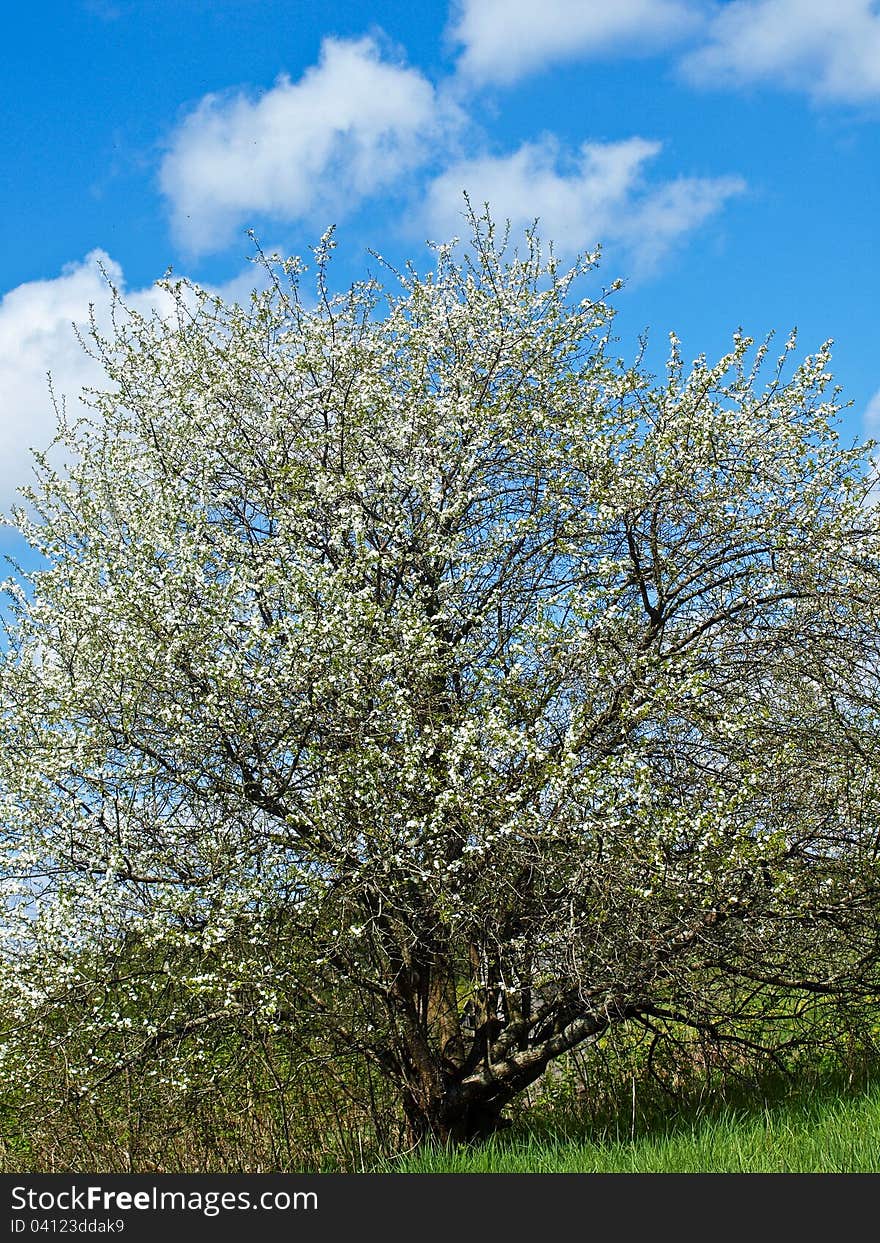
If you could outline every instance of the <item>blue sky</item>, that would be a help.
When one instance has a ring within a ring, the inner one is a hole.
[[[4,8],[0,276],[0,508],[6,509],[29,472],[28,445],[45,446],[53,434],[45,371],[69,397],[98,376],[77,345],[70,324],[107,303],[97,264],[104,263],[135,306],[149,306],[151,283],[169,268],[234,294],[244,292],[253,275],[247,229],[254,226],[264,246],[302,254],[332,222],[339,226],[339,282],[363,274],[371,247],[393,259],[429,263],[423,242],[461,232],[461,190],[519,227],[536,216],[562,253],[603,246],[602,280],[628,282],[617,300],[622,353],[632,353],[639,332],[650,329],[652,363],[661,364],[669,330],[679,333],[687,355],[721,353],[738,325],[755,337],[799,327],[802,354],[833,336],[836,378],[854,404],[845,421],[849,436],[865,436],[879,427],[880,4],[870,0],[485,0],[308,3],[303,0],[47,0]]]

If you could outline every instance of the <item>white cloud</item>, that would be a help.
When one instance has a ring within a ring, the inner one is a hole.
[[[650,184],[644,180],[644,165],[661,150],[660,144],[635,137],[618,143],[585,143],[574,158],[563,158],[554,139],[525,144],[512,154],[504,157],[488,156],[462,161],[447,169],[429,185],[424,208],[425,223],[437,241],[461,233],[462,192],[466,190],[476,208],[487,202],[495,220],[509,219],[515,232],[529,225],[538,217],[540,235],[565,253],[593,249],[597,242],[622,244],[636,273],[650,269],[674,244],[720,209],[730,197],[745,190],[745,183],[737,177],[685,178]]]
[[[56,398],[65,400],[69,417],[84,410],[79,401],[83,387],[102,388],[107,382],[101,365],[86,353],[76,335],[87,336],[92,308],[98,330],[110,336],[111,293],[107,277],[118,290],[125,306],[144,315],[170,313],[174,304],[170,295],[153,284],[141,289],[127,289],[121,266],[102,250],[94,250],[79,262],[68,264],[57,278],[27,282],[0,297],[0,510],[5,512],[16,499],[16,488],[33,479],[31,448],[46,450],[58,430],[47,377],[51,373]],[[239,300],[246,304],[251,290],[266,283],[261,267],[250,264],[221,286],[204,286],[229,301]]]
[[[686,56],[681,64],[686,76],[698,84],[732,86],[763,82],[804,91],[819,99],[856,103],[880,97],[880,7],[875,0],[733,0],[719,8],[711,26],[707,43]]]
[[[161,185],[170,202],[175,233],[193,254],[224,246],[236,228],[250,223],[254,214],[267,214],[278,220],[319,219],[320,225],[363,197],[391,186],[430,154],[432,141],[452,119],[427,79],[418,71],[383,59],[375,42],[368,38],[352,41],[325,39],[318,64],[308,69],[296,83],[285,76],[259,97],[207,95],[180,125],[161,167]]]
[[[83,386],[97,381],[101,369],[85,353],[75,336],[72,323],[87,327],[90,302],[100,305],[107,301],[107,289],[99,268],[102,264],[115,282],[121,280],[121,271],[104,252],[94,251],[81,263],[68,265],[57,279],[27,282],[8,292],[0,301],[0,505],[5,510],[13,500],[15,488],[32,478],[30,447],[46,450],[56,431],[56,420],[48,388],[47,373],[51,370],[57,394],[74,398]]]
[[[80,262],[68,264],[57,278],[27,282],[6,293],[0,300],[0,508],[5,512],[16,499],[16,489],[33,478],[30,449],[46,450],[58,430],[46,375],[51,371],[56,398],[65,398],[69,415],[75,415],[82,387],[100,387],[104,378],[101,366],[84,351],[73,328],[75,323],[84,336],[88,329],[90,303],[99,329],[108,331],[111,296],[102,268],[123,296],[126,305],[145,314],[168,304],[168,295],[155,287],[126,291],[121,268],[104,252],[96,249]]]
[[[880,97],[880,0],[695,0],[540,0],[459,0],[450,35],[462,48],[458,69],[465,81],[507,83],[563,60],[645,53],[688,40],[693,48],[679,61],[685,76],[696,84],[731,87],[760,83],[804,91],[820,100],[860,103]]]
[[[878,389],[869,401],[863,416],[863,422],[870,436],[875,436],[880,430],[880,389]]]
[[[458,65],[463,77],[478,81],[510,82],[555,62],[616,52],[643,52],[672,43],[698,26],[702,18],[703,0],[580,0],[460,0],[451,37],[464,48]]]

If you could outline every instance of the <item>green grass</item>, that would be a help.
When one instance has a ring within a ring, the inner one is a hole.
[[[880,1172],[880,1083],[859,1094],[806,1094],[752,1110],[722,1107],[717,1113],[687,1120],[681,1117],[630,1136],[630,1118],[621,1124],[626,1135],[603,1134],[593,1139],[548,1132],[496,1138],[484,1144],[452,1150],[438,1149],[402,1156],[383,1168],[400,1172],[425,1173],[673,1173],[677,1172],[838,1173]]]

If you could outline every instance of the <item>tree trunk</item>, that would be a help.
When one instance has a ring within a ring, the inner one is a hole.
[[[413,1147],[432,1142],[443,1145],[477,1142],[487,1139],[510,1125],[510,1121],[501,1116],[502,1103],[479,1101],[462,1102],[458,1093],[453,1090],[443,1099],[420,1104],[409,1091],[404,1096],[407,1143]]]

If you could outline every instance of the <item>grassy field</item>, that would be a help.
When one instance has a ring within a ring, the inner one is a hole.
[[[754,1109],[723,1108],[712,1116],[675,1119],[632,1134],[630,1118],[623,1125],[624,1134],[609,1132],[589,1140],[557,1132],[496,1139],[482,1145],[451,1151],[435,1150],[417,1155],[405,1155],[384,1167],[388,1170],[417,1173],[656,1173],[743,1172],[770,1173],[880,1173],[880,1083],[861,1093],[804,1093]]]
[[[370,1116],[308,1094],[299,1099],[289,1090],[280,1109],[278,1093],[236,1092],[237,1084],[185,1100],[159,1095],[149,1083],[142,1095],[113,1093],[42,1116],[39,1110],[20,1111],[12,1097],[0,1113],[0,1173],[94,1171],[109,1173],[378,1172],[435,1173],[880,1173],[880,1067],[875,1060],[858,1066],[805,1065],[795,1072],[696,1078],[675,1093],[654,1078],[627,1076],[606,1064],[607,1076],[589,1092],[575,1090],[582,1081],[557,1077],[512,1112],[513,1125],[486,1144],[406,1152],[402,1125],[394,1123],[393,1102],[376,1100],[385,1140],[381,1144]]]

